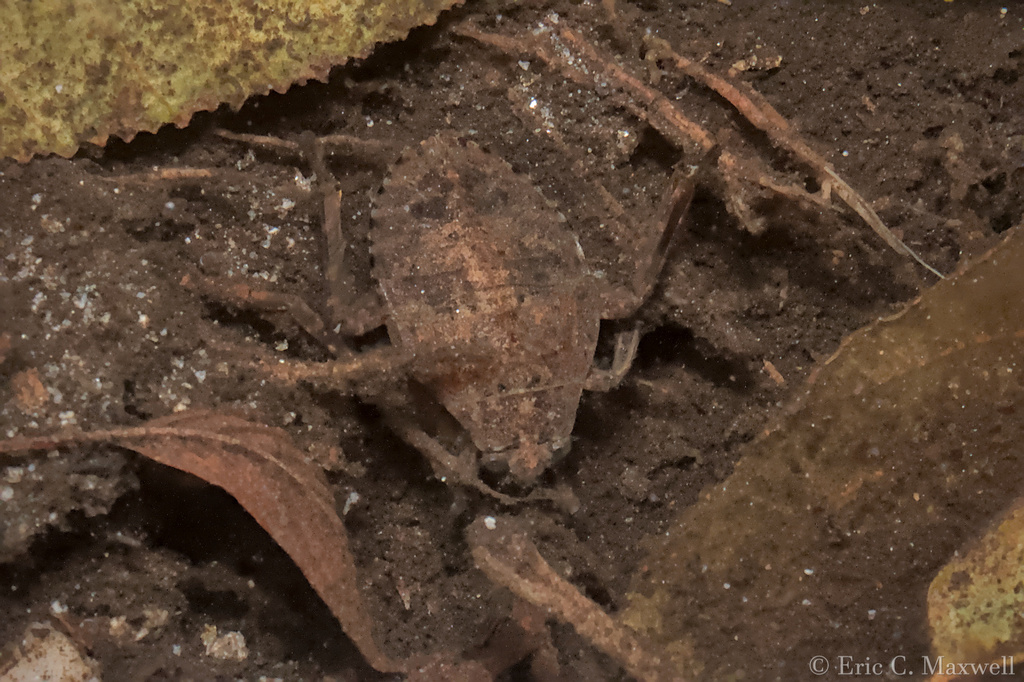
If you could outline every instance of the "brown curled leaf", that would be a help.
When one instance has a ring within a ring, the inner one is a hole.
[[[0,442],[0,454],[65,446],[77,443],[106,442],[130,449],[164,465],[184,471],[222,488],[234,497],[273,538],[286,551],[341,624],[344,631],[374,668],[383,671],[401,671],[403,666],[388,658],[377,646],[372,635],[372,622],[358,590],[356,567],[348,545],[347,532],[333,505],[333,498],[320,473],[291,442],[285,431],[220,412],[194,410],[154,419],[138,427],[34,437],[17,437]]]
[[[415,26],[433,23],[440,12],[456,4],[456,0],[340,0],[312,3],[301,0],[269,0],[259,3],[138,0],[43,0],[3,3],[4,36],[0,43],[0,153],[24,161],[37,154],[73,155],[82,143],[104,144],[112,134],[129,141],[139,131],[154,131],[166,122],[184,126],[197,111],[213,109],[224,103],[237,109],[249,95],[284,91],[294,83],[325,78],[331,67],[368,54],[375,44],[401,39]]]

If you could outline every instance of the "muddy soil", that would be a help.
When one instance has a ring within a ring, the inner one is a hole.
[[[399,151],[443,130],[453,130],[505,159],[563,213],[590,260],[612,279],[627,280],[638,243],[657,223],[659,202],[676,163],[699,164],[601,92],[586,92],[535,60],[513,58],[453,33],[464,21],[512,37],[553,15],[645,77],[643,34],[651,32],[720,73],[746,59],[740,74],[772,103],[925,261],[944,273],[989,247],[1024,214],[1024,22],[1018,8],[994,2],[644,2],[471,3],[361,62],[335,69],[330,80],[251,100],[240,110],[198,115],[190,126],[83,151],[75,158],[0,163],[0,332],[0,422],[4,436],[127,425],[190,408],[230,409],[283,428],[324,467],[344,515],[381,646],[392,656],[473,651],[509,618],[512,598],[475,568],[463,538],[463,528],[479,515],[506,510],[487,496],[439,481],[423,458],[385,427],[383,408],[352,395],[271,381],[242,361],[251,349],[304,360],[328,360],[326,350],[289,320],[237,308],[179,285],[191,272],[301,297],[327,316],[321,200],[308,181],[313,171],[300,160],[222,139],[216,128],[296,139],[303,133],[344,133],[388,143],[381,153],[332,156],[328,165],[340,184],[352,299],[374,299],[368,239],[371,200]],[[892,250],[849,211],[808,210],[771,196],[754,207],[768,228],[755,237],[730,216],[718,182],[707,175],[653,294],[636,318],[645,332],[634,367],[620,388],[583,395],[570,454],[543,476],[540,486],[569,486],[577,503],[516,506],[548,560],[609,612],[617,611],[639,562],[638,539],[662,532],[674,515],[729,473],[743,446],[770,422],[818,361],[828,357],[847,333],[894,311],[936,278]],[[1,490],[0,643],[13,641],[56,602],[95,626],[90,646],[106,680],[183,679],[376,679],[288,557],[227,493],[123,450],[98,445],[6,458]],[[814,189],[802,171],[708,90],[666,70],[656,87],[729,147],[759,156]],[[625,674],[565,626],[553,625],[554,642],[570,679],[614,680]],[[244,634],[248,655],[242,661],[207,656],[200,634],[206,626]],[[600,183],[625,210],[618,217],[606,211],[591,183]],[[609,363],[615,324],[606,324],[596,362]],[[214,169],[210,177],[166,179],[163,169]],[[363,350],[388,343],[379,330],[352,342]],[[525,663],[506,672],[504,679],[531,679]],[[774,669],[805,670],[806,662],[788,661]],[[905,609],[920,613],[922,602],[909,594]],[[747,679],[775,679],[770,668]]]

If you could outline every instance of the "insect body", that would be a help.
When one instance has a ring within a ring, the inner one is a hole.
[[[642,283],[641,292],[613,289],[588,269],[583,250],[561,216],[524,175],[518,174],[503,160],[453,133],[440,133],[409,151],[395,164],[373,211],[375,225],[371,233],[374,272],[385,304],[388,332],[393,344],[412,356],[412,377],[432,389],[440,402],[466,430],[487,464],[507,465],[516,480],[531,481],[548,466],[554,453],[567,447],[583,388],[605,388],[624,373],[630,358],[617,358],[614,378],[591,369],[601,320],[630,314],[650,287]],[[656,277],[661,260],[656,264],[648,278]]]

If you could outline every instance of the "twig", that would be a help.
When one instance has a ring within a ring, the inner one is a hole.
[[[322,318],[301,297],[278,292],[255,289],[242,282],[236,282],[203,276],[198,274],[188,274],[183,277],[179,283],[185,289],[194,291],[207,298],[241,309],[252,309],[263,312],[284,314],[291,318],[300,328],[327,348],[335,350],[325,335],[325,328]]]
[[[327,362],[306,362],[290,358],[286,361],[273,357],[261,357],[259,369],[278,380],[290,384],[304,382],[322,390],[333,390],[347,392],[351,386],[364,380],[375,379],[379,380],[388,374],[402,368],[412,360],[411,356],[405,355],[389,346],[383,348],[366,350],[357,353],[344,349],[339,349],[339,357]]]
[[[675,52],[666,41],[656,38],[647,38],[649,45],[660,55],[667,57],[680,70],[691,78],[707,86],[724,98],[752,124],[767,134],[776,146],[788,151],[813,169],[823,187],[828,186],[897,252],[908,256],[943,280],[945,276],[926,262],[914,251],[889,230],[864,198],[851,187],[837,174],[829,163],[805,143],[786,119],[758,92],[748,84],[741,82],[733,83],[711,72],[701,65]]]
[[[756,127],[767,133],[775,145],[788,151],[815,171],[822,188],[821,194],[812,193],[798,186],[776,182],[754,160],[742,158],[724,150],[718,155],[718,166],[728,190],[725,198],[732,213],[755,235],[763,230],[763,222],[750,208],[743,183],[750,183],[794,200],[818,207],[831,207],[827,194],[833,191],[897,252],[910,257],[941,279],[945,277],[891,232],[864,198],[849,186],[824,159],[803,142],[790,125],[761,95],[745,84],[736,85],[676,53],[663,41],[650,39],[654,49],[671,59],[677,68],[715,91],[728,101]],[[578,33],[565,27],[544,27],[551,45],[546,45],[538,38],[522,40],[480,31],[466,25],[455,29],[459,34],[498,49],[510,55],[529,54],[578,83],[593,87],[615,86],[629,95],[614,94],[614,101],[648,123],[674,144],[684,149],[695,145],[703,154],[714,153],[717,143],[711,133],[687,117],[666,97],[650,87],[602,54]]]
[[[607,63],[609,77],[619,82],[640,104],[628,97],[616,96],[616,103],[621,104],[637,117],[648,122],[665,135],[676,145],[685,148],[696,143],[702,153],[711,150],[716,144],[712,135],[698,124],[685,116],[662,95],[644,85],[617,65]],[[485,32],[464,25],[456,28],[455,33],[493,47],[511,56],[530,54],[550,67],[557,69],[577,84],[594,87],[595,78],[556,49],[552,51],[538,41],[523,42],[507,36]],[[591,62],[601,61],[591,46],[588,54],[583,54],[582,59]]]
[[[108,183],[136,185],[156,184],[165,182],[176,183],[228,178],[233,175],[237,175],[237,171],[219,168],[201,168],[183,167],[161,168],[155,167],[151,170],[117,175],[109,175],[90,174],[93,179]]]
[[[367,139],[341,133],[315,137],[316,142],[332,152],[340,152],[358,156],[378,158],[383,154],[392,154],[398,152],[401,144],[387,140]],[[213,133],[224,139],[289,155],[301,156],[303,152],[303,145],[297,142],[276,137],[234,132],[218,128]]]
[[[115,180],[119,182],[142,182],[146,183],[165,180],[176,181],[196,179],[208,179],[221,172],[218,168],[211,169],[183,167],[155,169],[150,172],[122,175],[110,178],[103,176],[96,176],[104,179]]]
[[[218,136],[227,140],[240,142],[249,146],[257,147],[292,155],[301,155],[301,148],[299,144],[295,142],[276,137],[250,134],[236,133],[222,129],[212,131]]]
[[[526,533],[519,529],[516,520],[508,517],[494,518],[476,520],[467,530],[467,537],[475,563],[491,580],[507,588],[519,597],[543,609],[574,628],[597,648],[620,663],[629,674],[642,681],[658,682],[672,680],[683,682],[682,676],[668,672],[659,656],[644,646],[638,638],[624,626],[616,622],[595,603],[583,595],[572,585],[558,575],[544,559]]]
[[[458,34],[496,48],[511,56],[531,55],[550,67],[558,70],[572,81],[588,87],[606,89],[610,85],[616,86],[610,96],[612,100],[657,130],[676,146],[703,158],[718,153],[717,164],[727,189],[725,198],[732,214],[754,235],[763,232],[763,220],[754,214],[744,197],[751,192],[743,184],[748,183],[813,206],[827,205],[814,195],[795,185],[785,185],[770,179],[759,163],[750,159],[740,160],[728,151],[720,150],[714,136],[699,124],[689,118],[661,93],[645,85],[637,78],[599,52],[595,47],[576,33],[566,28],[547,31],[551,45],[543,44],[538,38],[524,41],[463,26],[456,29]]]

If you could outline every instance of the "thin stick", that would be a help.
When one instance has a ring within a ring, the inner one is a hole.
[[[742,181],[749,182],[786,197],[818,207],[828,206],[827,193],[833,191],[869,225],[896,252],[908,256],[941,279],[945,277],[896,236],[882,221],[866,200],[844,181],[825,160],[800,139],[793,128],[761,95],[745,84],[736,85],[676,53],[663,41],[650,39],[654,49],[671,58],[676,67],[721,95],[756,127],[767,133],[775,145],[790,152],[814,170],[822,187],[821,195],[808,192],[801,187],[779,183],[760,170],[752,160],[741,159],[723,150],[717,163],[731,195],[726,198],[732,212],[754,235],[762,231],[762,221],[756,217],[743,199]],[[600,53],[593,45],[571,29],[561,27],[547,31],[555,49],[551,50],[535,39],[527,42],[462,26],[456,29],[459,34],[492,46],[510,55],[530,54],[574,81],[588,86],[613,84],[628,93],[630,97],[616,97],[615,101],[665,135],[672,143],[684,148],[693,144],[706,153],[715,148],[717,142],[707,130],[684,115],[664,96]]]
[[[557,574],[545,560],[529,537],[519,528],[516,520],[508,517],[475,520],[467,530],[467,537],[475,563],[491,580],[509,589],[517,596],[543,609],[563,622],[572,626],[593,645],[622,665],[627,672],[638,680],[656,682],[671,680],[683,682],[682,675],[667,672],[661,658],[644,645],[628,628],[616,622],[595,603],[583,595],[571,584]]]
[[[287,316],[304,331],[324,346],[330,349],[332,345],[325,336],[325,326],[322,318],[300,296],[252,288],[245,283],[203,276],[197,273],[184,275],[179,284],[183,287],[215,301],[225,303],[238,309],[251,309],[268,313],[280,313]]]
[[[148,183],[162,181],[177,181],[197,179],[209,179],[222,172],[220,169],[193,168],[189,167],[176,167],[174,168],[155,168],[151,171],[109,177],[103,176],[95,176],[105,180],[112,180],[118,182],[135,182]]]
[[[301,148],[298,143],[280,138],[270,136],[236,133],[222,129],[212,131],[218,136],[231,141],[240,142],[249,146],[258,147],[288,154],[295,155],[301,155]]]
[[[893,250],[910,257],[941,279],[946,278],[889,230],[864,198],[845,182],[834,170],[830,164],[803,141],[788,121],[758,92],[746,83],[740,82],[735,84],[711,72],[701,65],[677,53],[663,40],[653,38],[648,41],[658,53],[671,59],[675,66],[691,78],[709,87],[725,99],[754,126],[766,133],[775,145],[788,151],[812,168],[823,186],[827,185],[875,231]]]
[[[697,123],[687,118],[662,95],[648,88],[618,66],[603,61],[591,47],[582,57],[589,62],[601,61],[601,67],[608,67],[608,75],[621,83],[643,106],[629,98],[618,97],[617,101],[639,118],[648,122],[668,137],[676,145],[684,148],[696,143],[702,153],[711,150],[716,144],[712,135]],[[556,50],[554,54],[539,42],[524,43],[506,36],[484,32],[465,26],[455,28],[458,34],[496,48],[512,56],[526,54],[532,55],[550,67],[557,69],[576,83],[590,87],[595,86],[595,78],[569,62]]]
[[[366,139],[352,135],[336,133],[315,138],[317,142],[332,152],[338,151],[352,155],[378,158],[383,154],[391,154],[396,152],[402,147],[399,143],[386,140]],[[213,133],[225,139],[290,155],[302,156],[304,147],[299,143],[277,137],[233,132],[218,128]]]
[[[362,351],[357,353],[344,349],[339,349],[338,357],[328,362],[307,362],[291,358],[284,360],[257,353],[259,369],[278,380],[291,385],[303,382],[321,390],[339,391],[345,393],[352,391],[353,386],[362,382],[379,378],[402,368],[413,359],[389,346],[385,346],[380,348]]]
[[[607,87],[610,83],[618,88],[612,92],[613,101],[656,129],[677,147],[692,150],[698,156],[707,156],[717,149],[717,141],[711,133],[684,114],[663,94],[645,85],[637,78],[598,52],[596,48],[573,31],[564,28],[550,34],[553,50],[537,39],[527,42],[462,26],[456,29],[458,34],[494,47],[511,56],[531,55],[576,83],[590,87]],[[741,160],[724,150],[719,154],[718,165],[729,192],[726,198],[732,212],[752,234],[763,232],[763,221],[754,214],[740,197],[747,193],[742,182],[760,186],[809,205],[823,206],[822,200],[800,187],[775,182],[752,160]]]

